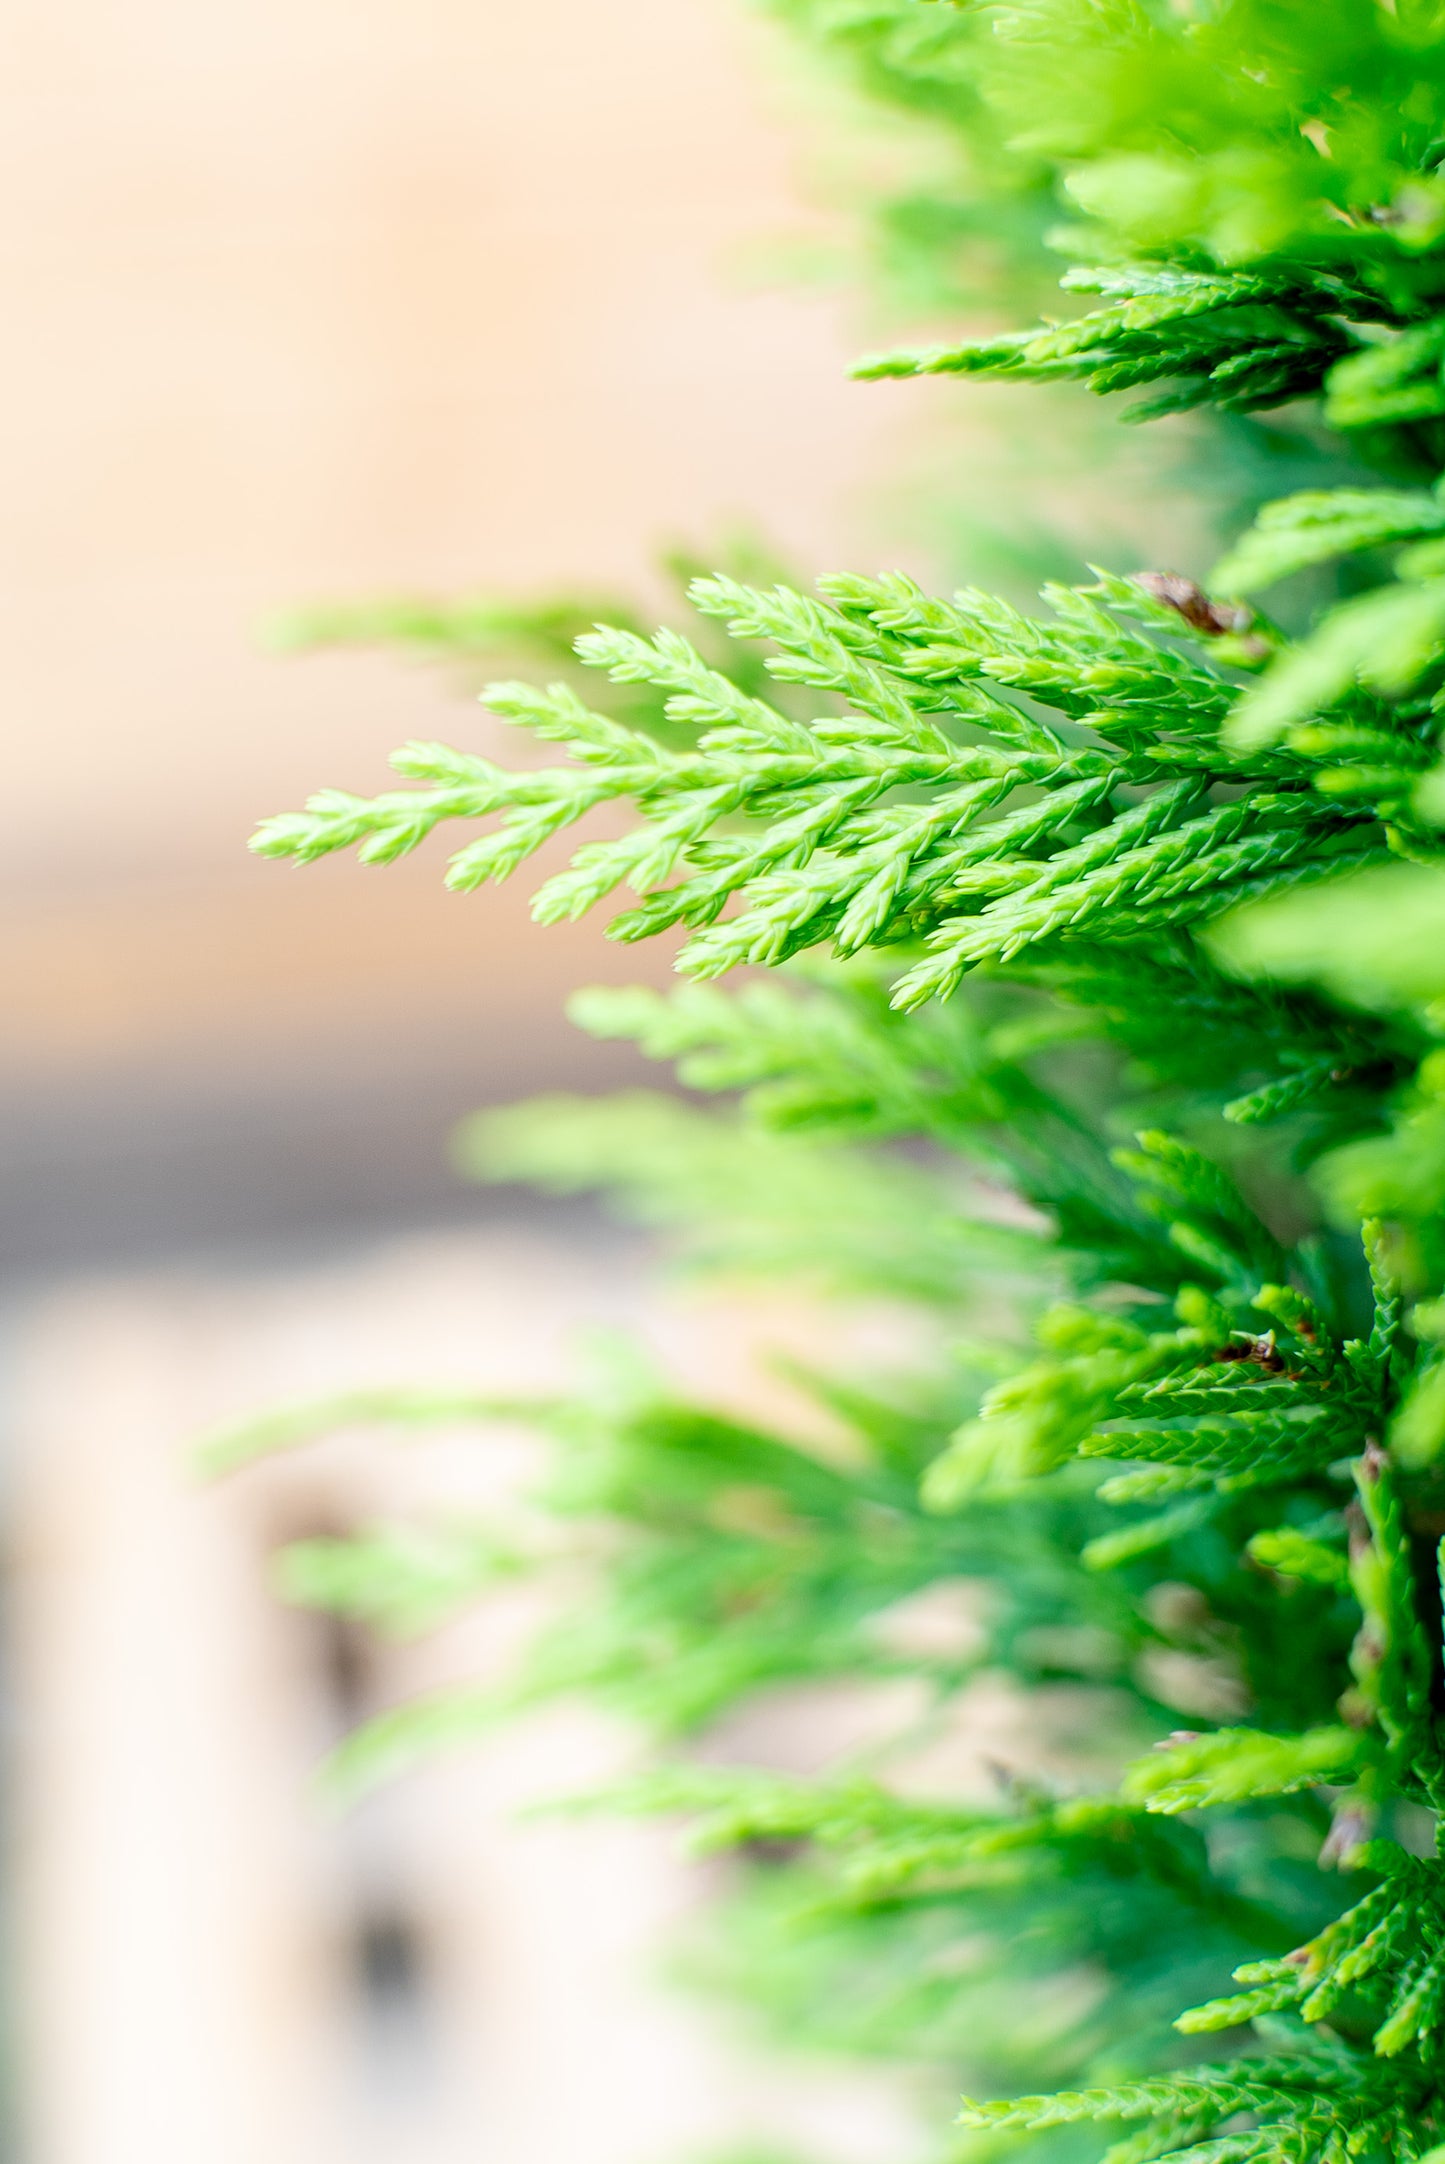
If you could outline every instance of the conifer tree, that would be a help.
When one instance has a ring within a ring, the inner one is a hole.
[[[731,1100],[720,1113],[665,1095],[523,1107],[474,1122],[464,1145],[480,1170],[569,1190],[603,1185],[704,1259],[912,1302],[941,1349],[928,1375],[808,1379],[857,1444],[849,1464],[689,1404],[628,1370],[534,1416],[557,1441],[556,1516],[614,1527],[605,1596],[546,1632],[509,1686],[402,1709],[342,1753],[354,1776],[557,1691],[586,1690],[678,1744],[754,1693],[790,1680],[920,1675],[943,1707],[984,1668],[1008,1673],[1049,1721],[1061,1679],[1090,1691],[1119,1768],[1005,1782],[993,1806],[915,1800],[886,1771],[808,1783],[665,1762],[631,1801],[693,1816],[702,1842],[739,1853],[733,1959],[747,1989],[805,2034],[964,2076],[973,2154],[1321,2164],[1445,2155],[1445,763],[1445,15],[1433,0],[976,0],[792,0],[785,11],[957,145],[956,192],[890,212],[896,231],[943,266],[1004,232],[1021,264],[1045,199],[1066,205],[1058,319],[861,364],[866,377],[954,374],[1136,395],[1128,417],[1270,415],[1317,447],[1324,484],[1265,503],[1208,576],[1091,568],[1026,611],[982,590],[934,596],[903,576],[827,576],[812,593],[715,574],[692,582],[698,634],[602,624],[575,641],[594,683],[492,684],[486,707],[561,755],[511,768],[442,744],[408,744],[393,762],[408,786],[368,799],[330,790],[260,829],[260,851],[305,862],[342,848],[380,864],[453,830],[452,888],[501,879],[598,806],[630,807],[536,894],[544,923],[614,904],[609,937],[677,941],[678,990],[588,992],[575,1016]],[[389,1533],[292,1552],[294,1594],[409,1628],[538,1557],[498,1536],[429,1546]],[[286,1412],[218,1439],[220,1461],[295,1440],[335,1417],[454,1418],[468,1401],[422,1391]],[[899,1642],[900,1605],[960,1577],[988,1589],[977,1646],[931,1653]],[[440,651],[460,635],[443,610],[420,635]]]

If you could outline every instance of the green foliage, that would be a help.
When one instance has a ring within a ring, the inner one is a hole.
[[[354,1538],[320,1537],[294,1543],[284,1551],[278,1576],[278,1589],[292,1604],[337,1613],[402,1637],[419,1633],[501,1579],[519,1572],[529,1560],[499,1543],[488,1529],[385,1527]]]
[[[1036,300],[1049,275],[1043,236],[1052,209],[1048,162],[1009,140],[1011,130],[982,91],[983,64],[993,42],[993,25],[982,10],[904,0],[763,0],[767,11],[860,91],[869,104],[907,122],[902,144],[913,150],[903,181],[891,177],[882,201],[872,207],[872,259],[886,289],[914,304],[956,307],[1011,294],[1026,306]]]
[[[260,829],[258,850],[305,861],[351,846],[370,864],[411,851],[443,823],[502,814],[501,825],[452,856],[447,884],[465,890],[507,875],[562,830],[607,802],[635,803],[642,823],[615,839],[585,842],[533,905],[543,923],[578,916],[625,884],[642,898],[610,924],[611,937],[631,941],[683,926],[692,930],[680,966],[704,979],[745,963],[774,963],[827,940],[838,955],[913,940],[926,950],[897,980],[894,1002],[907,1008],[953,991],[967,970],[1104,920],[1113,940],[1189,923],[1346,861],[1382,861],[1394,830],[1414,834],[1407,793],[1431,746],[1417,737],[1383,736],[1394,765],[1340,767],[1338,744],[1232,749],[1219,736],[1233,687],[1217,669],[1120,624],[1126,612],[1157,626],[1167,607],[1117,578],[1048,594],[1056,620],[1042,625],[981,594],[931,602],[910,580],[828,579],[823,605],[781,588],[764,593],[721,579],[697,583],[693,598],[738,637],[770,638],[774,674],[812,686],[852,709],[804,723],[731,684],[678,635],[600,631],[579,641],[580,655],[618,680],[663,690],[667,719],[701,730],[692,747],[678,752],[585,706],[568,686],[492,685],[484,696],[493,712],[568,750],[569,763],[517,772],[439,745],[409,744],[392,763],[431,787],[364,800],[330,791]],[[1245,792],[1211,802],[1220,782]]]
[[[1164,380],[1172,389],[1130,412],[1133,420],[1206,404],[1244,413],[1314,391],[1353,353],[1341,317],[1376,321],[1373,299],[1330,273],[1213,274],[1141,266],[1076,268],[1062,280],[1065,290],[1105,295],[1106,304],[1065,323],[923,353],[896,353],[862,362],[856,372],[865,378],[942,374],[1000,376],[1023,381],[1081,380],[1089,390],[1106,394]],[[1374,418],[1374,407],[1364,407],[1363,426]]]
[[[978,2127],[1045,2127],[1093,2120],[1149,2121],[1154,2133],[1147,2155],[1160,2156],[1159,2140],[1169,2143],[1168,2154],[1214,2164],[1256,2159],[1295,2164],[1323,2155],[1390,2155],[1412,2160],[1425,2153],[1418,2115],[1429,2094],[1421,2081],[1390,2082],[1374,2072],[1343,2064],[1330,2053],[1257,2058],[1240,2065],[1197,2068],[1163,2079],[1088,2091],[966,2107],[962,2123]],[[1213,2138],[1216,2129],[1245,2114],[1256,2122],[1252,2129]]]
[[[410,786],[370,799],[330,791],[260,830],[264,855],[386,862],[461,823],[452,887],[504,877],[592,813],[603,817],[535,901],[552,922],[631,891],[610,936],[676,940],[680,989],[583,994],[575,1018],[737,1101],[714,1112],[641,1091],[597,1106],[559,1100],[479,1117],[460,1144],[472,1172],[607,1193],[692,1263],[910,1310],[916,1350],[907,1373],[794,1375],[816,1417],[793,1434],[689,1405],[617,1357],[558,1405],[474,1410],[530,1419],[553,1446],[544,1522],[311,1545],[284,1567],[298,1596],[412,1628],[514,1568],[586,1577],[506,1683],[396,1711],[345,1748],[339,1772],[356,1782],[558,1692],[586,1691],[669,1740],[671,1761],[624,1800],[685,1815],[734,1862],[731,1936],[702,1957],[805,2040],[898,2055],[978,2090],[1036,2093],[964,2107],[980,2158],[1020,2136],[1061,2164],[1099,2154],[1094,2123],[1123,2122],[1111,2164],[1407,2164],[1445,2145],[1445,1703],[1440,1546],[1445,1527],[1445,280],[1445,19],[1428,0],[950,7],[941,0],[791,0],[785,9],[873,89],[956,143],[952,187],[919,222],[943,259],[1007,200],[1028,227],[1046,182],[1073,199],[1065,288],[1097,303],[1068,319],[863,368],[1152,389],[1140,413],[1294,406],[1333,470],[1262,508],[1203,588],[1167,569],[1050,586],[1039,614],[975,590],[939,599],[902,576],[824,578],[815,595],[747,574],[695,578],[698,640],[621,621],[583,631],[559,682],[491,686],[488,708],[548,749],[521,768],[434,744],[397,755]],[[867,1758],[806,1783],[688,1760],[688,1745],[778,1690],[832,1681],[908,1698]],[[913,1778],[925,1738],[964,1732],[1003,1683],[1018,1713],[993,1790],[928,1799]],[[485,620],[428,618],[429,652],[558,641],[560,618]],[[424,1392],[342,1402],[340,1418],[455,1418],[466,1397]],[[1240,599],[1330,565],[1338,586],[1274,623]],[[327,1416],[305,1407],[220,1439],[221,1460],[299,1439]]]

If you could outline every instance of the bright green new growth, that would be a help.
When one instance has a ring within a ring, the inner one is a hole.
[[[1293,406],[1286,424],[1347,439],[1340,482],[1266,504],[1204,586],[1167,569],[1047,589],[1039,616],[977,590],[937,599],[902,577],[823,579],[816,596],[714,576],[693,583],[700,635],[598,627],[576,649],[624,711],[594,711],[575,684],[492,686],[485,703],[562,756],[521,770],[432,744],[396,756],[412,787],[371,800],[329,792],[260,831],[264,854],[387,861],[460,821],[449,885],[499,879],[594,810],[610,818],[537,893],[545,922],[629,894],[610,936],[678,935],[682,989],[584,994],[576,1019],[741,1102],[720,1115],[660,1095],[520,1108],[474,1122],[462,1142],[474,1170],[573,1191],[602,1185],[702,1261],[909,1303],[939,1346],[932,1372],[909,1378],[799,1377],[850,1441],[842,1459],[685,1405],[625,1366],[537,1419],[559,1445],[552,1533],[465,1530],[444,1550],[377,1535],[292,1559],[293,1593],[405,1628],[514,1569],[551,1567],[573,1518],[614,1528],[605,1593],[546,1632],[510,1688],[398,1711],[348,1748],[339,1770],[359,1777],[558,1690],[584,1689],[682,1740],[757,1692],[799,1680],[921,1678],[939,1719],[984,1671],[1012,1679],[1047,1746],[1062,1684],[1087,1706],[1092,1741],[1018,1767],[989,1804],[917,1801],[905,1751],[814,1784],[677,1766],[643,1782],[631,1804],[694,1815],[703,1840],[742,1857],[731,1965],[805,2039],[899,2055],[1022,2097],[963,2108],[988,2157],[1032,2129],[1029,2153],[1086,2157],[1093,2122],[1123,2124],[1111,2164],[1319,2164],[1420,2159],[1445,2142],[1445,1701],[1440,1548],[1445,1521],[1445,391],[1445,13],[1421,3],[945,6],[938,0],[820,0],[784,10],[853,57],[868,85],[968,145],[951,210],[929,211],[940,261],[1012,202],[1023,234],[1048,175],[1084,216],[1058,237],[1092,306],[1064,322],[866,365],[865,374],[954,373],[1159,389],[1138,413]],[[1339,583],[1313,620],[1285,586],[1280,628],[1242,598],[1328,565]],[[232,1455],[289,1440],[337,1414],[322,1406],[220,1440]],[[358,1408],[402,1420],[456,1417],[454,1392]],[[971,1588],[968,1628],[940,1632],[927,1604]],[[792,964],[782,981],[708,984],[739,965]],[[443,617],[410,638],[450,652],[466,639]]]

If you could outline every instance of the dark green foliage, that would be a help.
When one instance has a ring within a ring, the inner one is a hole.
[[[1445,15],[1424,0],[946,7],[941,0],[819,0],[789,8],[882,94],[956,138],[961,212],[934,218],[940,255],[995,202],[1029,206],[1056,180],[1085,217],[1064,234],[1080,316],[867,368],[1163,387],[1150,407],[1235,411],[1307,399],[1339,443],[1337,481],[1268,503],[1203,588],[1168,569],[1049,587],[1038,615],[976,590],[937,599],[903,577],[827,577],[814,594],[731,575],[692,583],[706,648],[626,622],[583,632],[576,655],[616,689],[595,712],[577,686],[493,685],[485,702],[561,756],[521,770],[432,744],[397,755],[411,787],[371,800],[331,792],[261,829],[264,854],[389,861],[451,822],[490,821],[451,857],[453,887],[504,876],[577,819],[627,804],[536,897],[548,922],[632,890],[611,936],[679,935],[680,990],[584,994],[575,1017],[738,1102],[715,1112],[650,1094],[485,1115],[462,1138],[471,1170],[572,1191],[600,1186],[692,1260],[909,1308],[924,1346],[908,1375],[795,1377],[833,1426],[832,1450],[687,1406],[624,1362],[534,1419],[557,1444],[545,1516],[434,1546],[375,1536],[292,1559],[294,1593],[395,1624],[420,1621],[507,1571],[593,1559],[595,1592],[543,1634],[509,1686],[398,1712],[346,1748],[341,1770],[357,1777],[559,1690],[588,1690],[672,1739],[676,1760],[627,1800],[692,1816],[705,1843],[737,1853],[731,1969],[800,2036],[923,2062],[981,2089],[1041,2092],[963,2110],[982,2157],[1029,2133],[1031,2155],[1095,2156],[1094,2122],[1124,2126],[1112,2164],[1384,2164],[1445,2146],[1445,1693],[1439,1548],[1445,1525],[1445,521]],[[681,1747],[765,1692],[829,1679],[915,1692],[887,1745],[811,1784],[689,1763]],[[977,1711],[979,1678],[1006,1679],[1020,1720],[992,1793],[922,1797],[909,1774],[921,1734]],[[1292,637],[1240,597],[1339,564],[1339,597]],[[323,1406],[220,1440],[232,1455],[327,1424]],[[358,1408],[382,1418],[455,1417],[456,1399],[421,1393]],[[726,992],[706,982],[742,965],[786,965]]]

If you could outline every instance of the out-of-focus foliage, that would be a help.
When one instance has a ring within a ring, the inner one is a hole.
[[[967,2152],[1209,2164],[1410,2164],[1445,2145],[1445,1751],[1440,1550],[1445,1527],[1445,525],[1445,14],[1420,2],[1028,0],[1010,7],[824,0],[791,8],[885,95],[955,132],[968,218],[1056,187],[1075,207],[1067,288],[1095,304],[1064,321],[868,368],[1155,387],[1151,410],[1298,407],[1336,468],[1263,507],[1204,588],[1168,568],[1052,586],[1038,615],[977,591],[936,599],[903,578],[827,578],[815,596],[728,576],[693,584],[709,650],[626,623],[584,632],[577,651],[622,703],[594,712],[576,685],[492,687],[487,704],[562,755],[520,770],[431,744],[398,756],[412,787],[371,800],[331,792],[261,830],[268,855],[397,857],[449,822],[490,821],[451,858],[454,887],[502,876],[594,808],[633,806],[541,888],[538,914],[571,917],[630,887],[614,938],[683,933],[679,992],[586,994],[576,1015],[736,1101],[719,1113],[658,1096],[488,1115],[463,1138],[471,1168],[572,1191],[599,1186],[695,1260],[908,1310],[919,1349],[908,1374],[798,1376],[832,1424],[832,1447],[684,1404],[624,1361],[535,1418],[556,1445],[547,1513],[437,1558],[372,1537],[290,1566],[300,1595],[397,1622],[513,1568],[590,1568],[589,1584],[504,1687],[394,1713],[345,1751],[354,1777],[559,1690],[585,1689],[672,1740],[673,1756],[627,1800],[692,1816],[703,1842],[738,1856],[737,1923],[722,1963],[798,2037],[897,2056],[1008,2097],[964,2106]],[[809,1783],[692,1759],[679,1747],[781,1687],[830,1681],[904,1695],[888,1744]],[[965,1730],[1002,1680],[1015,1713],[993,1789],[919,1785],[924,1740]],[[1325,567],[1346,569],[1295,637],[1245,599]],[[221,1440],[233,1455],[328,1421],[320,1407]],[[710,985],[737,965],[781,965],[781,979]]]
[[[1056,213],[1049,160],[1011,141],[1011,126],[984,92],[995,27],[986,11],[913,0],[763,0],[764,9],[839,77],[854,84],[870,106],[904,120],[903,139],[914,153],[903,179],[891,178],[870,209],[874,242],[872,268],[894,297],[928,309],[1037,304],[1051,275],[1045,237]]]

